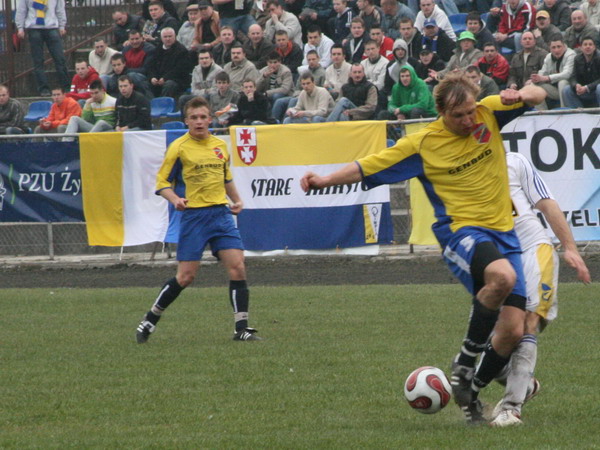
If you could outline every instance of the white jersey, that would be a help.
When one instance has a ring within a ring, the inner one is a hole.
[[[552,244],[549,234],[540,221],[534,208],[538,201],[545,199],[553,199],[552,195],[544,182],[528,160],[523,156],[517,153],[506,152],[511,198],[517,214],[515,218],[515,229],[523,251],[542,243]]]

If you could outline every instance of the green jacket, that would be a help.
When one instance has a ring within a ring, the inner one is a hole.
[[[411,83],[406,87],[399,81],[393,85],[391,97],[388,106],[388,111],[393,114],[397,107],[402,114],[409,115],[414,108],[419,108],[423,110],[428,114],[435,117],[437,114],[433,97],[428,87],[424,81],[417,76],[412,66],[408,65],[401,66],[401,70],[405,68],[408,69],[411,75]]]

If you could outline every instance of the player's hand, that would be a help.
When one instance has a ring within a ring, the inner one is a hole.
[[[235,215],[239,214],[242,211],[243,207],[243,203],[240,201],[239,201],[229,205],[231,213]]]
[[[306,192],[310,189],[319,189],[325,187],[325,182],[324,178],[320,176],[313,172],[308,172],[300,179],[300,184],[303,191]]]
[[[576,270],[578,279],[585,284],[589,284],[591,281],[591,277],[588,269],[585,263],[581,257],[579,253],[573,250],[565,250],[563,257],[567,264]]]
[[[514,104],[522,101],[520,92],[518,90],[510,89],[506,89],[502,91],[501,90],[500,95],[501,101],[503,105],[512,105]]]
[[[22,40],[25,38],[25,34],[24,30],[19,30],[17,33],[18,38]]]
[[[178,197],[173,203],[174,207],[179,211],[183,211],[185,210],[187,206],[188,200],[185,198]]]

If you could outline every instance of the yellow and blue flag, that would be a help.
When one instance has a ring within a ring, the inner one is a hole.
[[[231,127],[230,132],[234,179],[238,190],[244,202],[244,210],[238,217],[238,225],[246,248],[250,250],[301,249],[327,249],[353,247],[374,244],[390,243],[393,239],[389,187],[384,185],[368,191],[360,182],[347,186],[337,186],[305,193],[300,189],[300,178],[309,170],[322,174],[330,173],[357,159],[386,147],[386,122],[366,121],[316,124],[298,124],[250,127]]]

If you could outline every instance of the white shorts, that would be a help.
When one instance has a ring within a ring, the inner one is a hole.
[[[540,244],[522,253],[522,260],[526,282],[527,299],[526,310],[534,312],[544,319],[545,322],[549,322],[556,318],[558,310],[558,302],[557,293],[559,269],[559,257],[552,245],[546,244]]]

